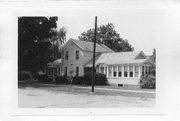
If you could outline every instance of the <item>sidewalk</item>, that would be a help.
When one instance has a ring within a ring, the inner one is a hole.
[[[94,88],[97,90],[111,91],[129,92],[133,92],[142,93],[148,93],[155,94],[155,92],[153,91],[144,91],[130,90],[119,88],[121,89],[115,89],[105,88],[101,87],[103,88],[99,88],[99,86]],[[90,86],[86,87],[79,86],[75,85],[72,85],[71,87],[78,88],[87,89],[91,89],[91,87]],[[62,85],[50,84],[48,84],[36,83],[34,84],[41,85],[55,86],[61,87]],[[63,86],[68,87],[69,87],[71,86],[69,85],[63,85]]]

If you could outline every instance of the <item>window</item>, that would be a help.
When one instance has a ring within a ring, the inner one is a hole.
[[[48,75],[50,75],[50,71],[52,71],[50,69],[52,68],[48,68]]]
[[[111,77],[112,77],[112,66],[109,66],[108,71],[108,76]]]
[[[79,53],[78,49],[75,53],[75,58],[78,59],[79,59]]]
[[[113,77],[116,77],[117,75],[117,66],[113,66]]]
[[[102,66],[100,66],[100,73],[104,74],[104,67]]]
[[[67,75],[67,67],[65,67],[64,74],[65,75]]]
[[[57,76],[57,68],[54,68],[54,76]]]
[[[142,76],[144,76],[144,66],[142,66]]]
[[[105,67],[105,73],[107,76],[107,67]]]
[[[138,66],[135,66],[135,77],[138,77],[139,73],[139,70]]]
[[[133,77],[133,66],[129,66],[129,76],[132,77]]]
[[[46,75],[48,75],[48,67],[46,67]]]
[[[118,66],[118,77],[122,77],[122,66]]]
[[[65,56],[65,60],[68,60],[68,51],[66,51]]]
[[[124,77],[127,77],[128,73],[127,68],[127,66],[124,66]]]
[[[146,66],[146,74],[148,74],[148,66]]]
[[[79,67],[76,67],[76,76],[79,76]]]

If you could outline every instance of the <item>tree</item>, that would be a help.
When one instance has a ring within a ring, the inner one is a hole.
[[[120,38],[120,36],[114,29],[114,25],[111,23],[109,23],[105,25],[101,25],[101,26],[97,28],[97,43],[102,44],[104,44],[116,52],[127,51],[132,51],[134,50],[132,46],[128,43],[128,40],[123,40],[125,39]],[[80,37],[79,35],[79,39],[83,41],[89,41],[93,42],[94,40],[94,29],[91,29],[87,30],[88,31],[82,33]]]
[[[63,44],[65,43],[66,39],[66,35],[67,31],[65,27],[63,27],[59,29],[52,29],[52,31],[50,32],[54,33],[54,36],[51,38],[52,42],[52,49],[51,47],[52,51],[52,58],[54,59],[61,58],[61,54],[59,50],[60,50]]]
[[[18,20],[18,70],[26,70],[34,72],[37,72],[38,70],[43,68],[46,64],[48,62],[51,60],[51,52],[52,54],[51,47],[51,42],[50,38],[56,34],[50,31],[58,26],[57,25],[56,22],[58,18],[56,17],[19,17]]]

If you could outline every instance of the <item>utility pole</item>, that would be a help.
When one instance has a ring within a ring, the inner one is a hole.
[[[94,92],[94,82],[95,68],[95,56],[96,46],[96,42],[97,28],[97,16],[95,16],[95,30],[94,43],[93,57],[93,63],[92,76],[92,92]]]

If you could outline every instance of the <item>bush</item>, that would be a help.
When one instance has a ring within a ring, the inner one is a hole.
[[[18,72],[18,80],[27,80],[31,78],[31,73],[27,71],[20,71],[22,72]]]
[[[69,83],[67,79],[66,76],[58,76],[55,78],[56,82],[57,83],[66,84],[70,84]]]
[[[50,82],[54,80],[50,79],[47,75],[38,75],[37,78],[39,82]]]
[[[155,89],[156,87],[156,79],[154,75],[152,74],[148,74],[150,75],[142,76],[139,83],[141,88],[146,89]]]
[[[105,74],[97,73],[95,73],[94,78],[94,85],[108,85],[108,83],[106,82],[108,82]],[[86,85],[91,85],[92,83],[92,74],[90,73],[86,74],[84,76],[84,81]]]
[[[85,84],[84,81],[84,77],[80,76],[75,76],[73,79],[72,85],[73,84],[82,84],[80,85]]]

